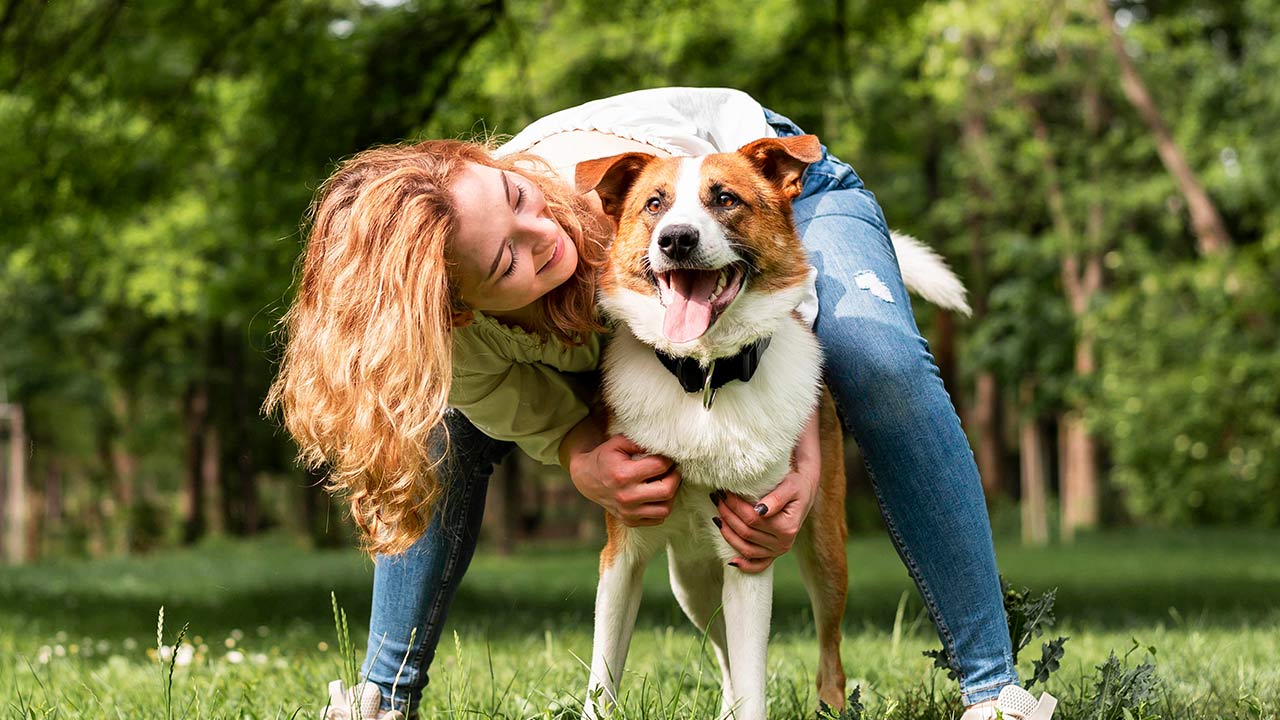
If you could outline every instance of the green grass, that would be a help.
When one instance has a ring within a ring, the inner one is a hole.
[[[0,718],[165,718],[168,669],[155,659],[156,611],[165,605],[165,642],[171,644],[184,622],[194,657],[172,673],[173,718],[316,718],[327,684],[342,671],[329,593],[346,609],[355,646],[363,648],[371,575],[370,563],[352,552],[310,552],[275,538],[245,544],[221,543],[138,558],[58,562],[0,570]],[[1026,549],[1006,542],[998,547],[1002,570],[1013,582],[1038,590],[1059,587],[1055,632],[1070,636],[1065,659],[1047,688],[1062,699],[1059,720],[1095,718],[1089,707],[1096,665],[1134,645],[1155,646],[1160,691],[1146,718],[1280,718],[1280,536],[1277,532],[1114,532],[1084,539],[1071,548]],[[509,558],[479,554],[458,596],[423,705],[423,717],[540,718],[572,717],[585,687],[589,657],[596,557],[591,549],[539,547]],[[851,682],[861,685],[869,717],[940,719],[959,716],[957,688],[920,653],[938,644],[901,564],[885,539],[864,537],[850,544],[851,589],[843,654]],[[710,718],[718,704],[718,669],[666,590],[665,563],[659,561],[646,576],[645,596],[623,686],[625,718]],[[812,670],[817,656],[807,604],[794,563],[786,560],[778,568],[769,685],[771,718],[813,718]],[[1035,645],[1023,654],[1023,674],[1039,651]]]

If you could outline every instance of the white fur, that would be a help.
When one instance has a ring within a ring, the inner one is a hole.
[[[934,304],[967,316],[971,315],[971,310],[966,300],[966,288],[947,265],[944,259],[932,249],[909,235],[891,231],[891,238],[904,283],[908,289]]]
[[[708,211],[701,198],[703,156],[681,159],[674,189],[674,198],[672,204],[653,230],[648,251],[648,260],[654,273],[663,273],[677,266],[658,247],[657,240],[664,229],[676,225],[690,225],[698,231],[699,239],[698,244],[689,257],[687,263],[703,267],[721,267],[743,260],[733,249],[724,228]]]
[[[816,405],[820,388],[821,350],[814,335],[792,316],[777,326],[769,349],[762,355],[755,375],[749,383],[731,382],[718,390],[711,411],[704,409],[701,393],[687,393],[658,359],[651,348],[624,327],[617,331],[606,350],[603,362],[605,398],[615,417],[611,432],[620,432],[652,452],[672,458],[681,466],[683,483],[701,486],[704,493],[715,487],[758,497],[772,489],[788,467],[795,442]]]
[[[745,288],[705,335],[690,343],[672,344],[662,334],[663,307],[655,296],[622,289],[601,300],[604,308],[622,322],[607,347],[603,361],[605,398],[613,413],[611,432],[622,433],[651,451],[674,459],[681,469],[682,482],[670,516],[659,527],[621,528],[619,553],[601,576],[597,599],[591,682],[584,714],[594,720],[614,701],[638,604],[640,579],[649,560],[665,547],[669,554],[673,589],[687,615],[711,640],[722,668],[722,719],[765,720],[766,655],[772,603],[772,571],[749,575],[724,565],[737,554],[710,521],[717,511],[707,494],[718,487],[755,500],[773,490],[788,470],[795,442],[816,406],[821,385],[821,348],[811,330],[792,313],[804,292],[803,285],[767,295]],[[708,360],[735,354],[740,347],[766,335],[773,337],[750,383],[732,382],[719,389],[711,409],[704,409],[701,394],[686,392],[655,356],[653,347]],[[589,699],[598,693],[603,707]]]

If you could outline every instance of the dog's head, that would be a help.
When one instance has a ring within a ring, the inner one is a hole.
[[[578,192],[597,191],[604,209],[617,225],[617,233],[600,286],[600,303],[608,314],[628,324],[639,339],[673,355],[714,357],[770,334],[792,311],[801,297],[809,266],[792,222],[791,200],[800,193],[804,169],[822,155],[816,136],[760,139],[733,152],[690,158],[660,158],[639,152],[579,163],[575,171]]]

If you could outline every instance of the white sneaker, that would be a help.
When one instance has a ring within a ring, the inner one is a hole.
[[[341,680],[334,680],[328,686],[329,700],[322,712],[319,720],[405,720],[405,716],[399,711],[381,711],[382,698],[380,689],[372,683],[366,682],[359,683],[350,689],[346,688]]]
[[[961,716],[961,720],[995,720],[999,718],[1006,720],[1051,720],[1058,701],[1048,693],[1044,693],[1038,702],[1028,691],[1017,685],[1009,685],[1002,689],[997,700],[972,707]]]

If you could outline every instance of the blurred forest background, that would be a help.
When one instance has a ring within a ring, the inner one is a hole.
[[[66,554],[116,554],[280,527],[323,544],[351,545],[341,507],[293,464],[292,442],[259,408],[279,350],[273,327],[289,301],[307,201],[338,160],[370,145],[414,138],[510,134],[543,114],[609,94],[660,85],[733,86],[818,134],[877,194],[892,225],[941,248],[969,286],[976,315],[957,319],[918,303],[917,313],[969,433],[998,526],[1039,544],[1098,526],[1280,525],[1280,107],[1280,0],[809,1],[521,0],[456,1],[220,0],[127,3],[122,0],[0,0],[0,429],[5,553],[10,561]],[[561,475],[515,460],[500,470],[490,488],[489,532],[503,548],[523,539],[596,533],[598,518]],[[854,525],[867,530],[879,521],[859,462],[853,462]]]

